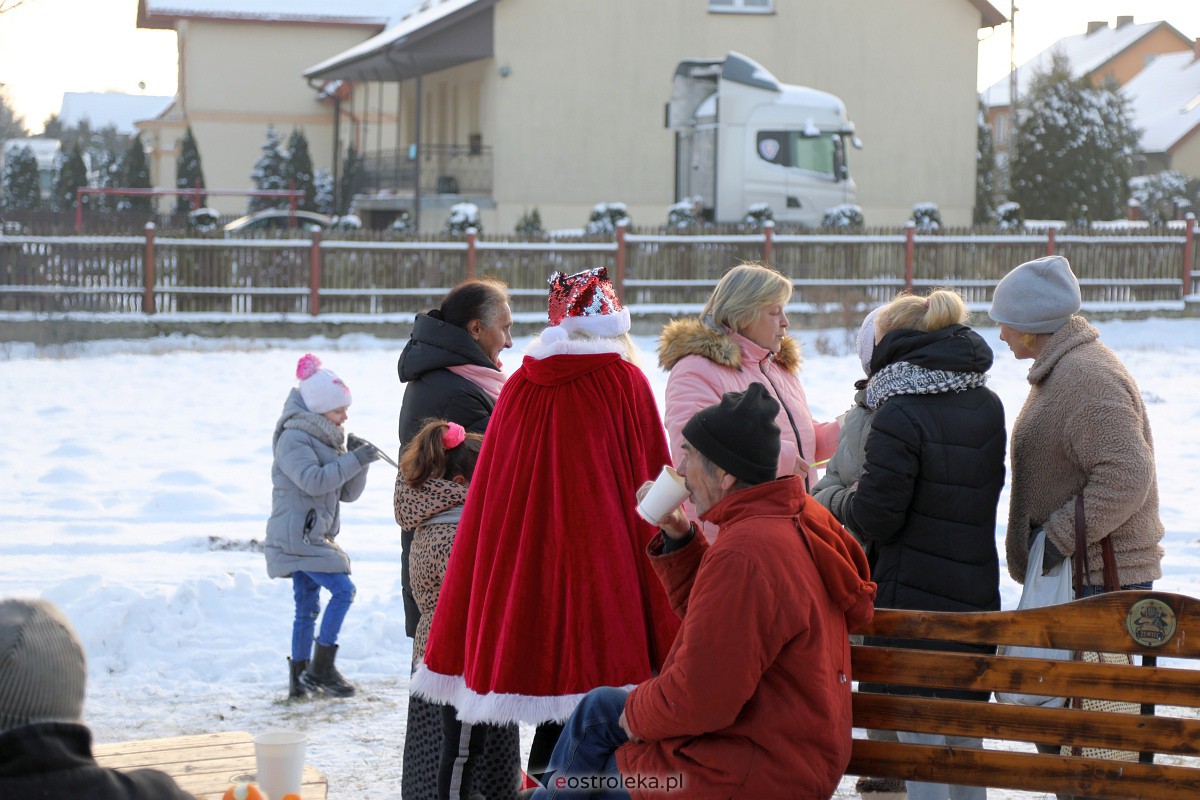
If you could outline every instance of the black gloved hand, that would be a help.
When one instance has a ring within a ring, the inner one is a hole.
[[[361,444],[360,446],[350,451],[354,454],[361,466],[366,466],[372,462],[378,460],[381,456],[380,452],[373,445],[367,444]]]
[[[348,433],[346,441],[347,449],[354,454],[359,461],[361,465],[365,466],[381,458],[381,453],[370,443],[352,433]]]

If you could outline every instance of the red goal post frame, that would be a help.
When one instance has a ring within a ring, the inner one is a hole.
[[[288,198],[290,211],[296,211],[298,200],[304,197],[304,191],[293,189],[272,190],[187,188],[179,189],[126,188],[116,187],[78,187],[76,191],[75,212],[75,232],[80,235],[83,231],[82,200],[85,195],[110,195],[144,197],[173,196],[191,196],[194,201],[205,195],[263,197],[277,197]]]

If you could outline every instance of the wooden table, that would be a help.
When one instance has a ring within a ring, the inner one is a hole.
[[[251,733],[238,731],[93,745],[93,752],[97,762],[102,766],[124,770],[143,768],[157,769],[173,777],[181,788],[202,800],[221,800],[225,791],[236,781],[252,781],[257,770]],[[307,764],[303,771],[302,800],[327,800],[327,782],[325,776]]]

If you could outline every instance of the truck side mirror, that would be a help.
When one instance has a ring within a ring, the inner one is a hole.
[[[833,160],[834,174],[837,181],[844,181],[848,180],[848,168],[845,157],[844,142],[841,136],[833,135]]]

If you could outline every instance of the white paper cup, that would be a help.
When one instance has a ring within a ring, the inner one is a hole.
[[[302,782],[306,737],[302,732],[272,731],[254,736],[256,764],[256,783],[269,800],[280,800],[289,793],[300,795]]]
[[[670,465],[663,467],[659,475],[636,507],[641,517],[652,524],[657,524],[664,517],[681,504],[689,495],[684,480]]]

